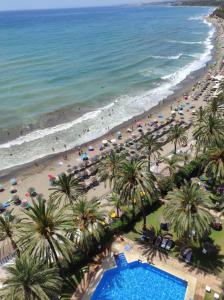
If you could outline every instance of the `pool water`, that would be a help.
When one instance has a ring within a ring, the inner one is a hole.
[[[124,267],[121,267],[109,270],[105,272],[92,297],[91,300],[184,300],[187,287],[187,282],[183,280],[146,263],[134,262]]]

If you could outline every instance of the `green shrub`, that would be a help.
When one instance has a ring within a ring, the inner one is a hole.
[[[158,186],[162,197],[166,195],[168,192],[172,190],[174,185],[173,182],[172,178],[170,177],[166,177],[162,179],[158,182]]]

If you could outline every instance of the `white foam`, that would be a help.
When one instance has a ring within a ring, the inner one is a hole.
[[[170,43],[181,44],[187,44],[191,45],[196,44],[202,44],[205,42],[201,41],[188,41],[174,40],[165,40]]]
[[[150,56],[151,58],[158,59],[162,59],[175,60],[180,58],[183,54],[184,53],[179,53],[178,55],[174,56],[153,56],[155,55]]]
[[[211,51],[212,47],[211,40],[215,31],[213,26],[209,33],[208,37],[204,43],[205,47],[205,51],[198,60],[197,57],[192,63],[178,71],[163,77],[166,82],[155,88],[145,93],[136,96],[124,95],[116,99],[108,105],[94,111],[85,114],[81,117],[71,122],[67,122],[53,127],[37,130],[6,143],[0,145],[0,152],[1,170],[24,164],[43,157],[52,153],[52,147],[54,147],[54,153],[59,153],[65,150],[64,145],[69,149],[86,142],[101,136],[108,131],[108,124],[112,128],[147,110],[155,105],[160,101],[173,93],[174,87],[188,76],[192,72],[202,68],[211,58]],[[84,133],[82,129],[88,129]],[[9,156],[10,152],[14,155]]]
[[[197,16],[193,16],[189,18],[188,19],[188,20],[193,21],[203,21],[204,17],[204,15],[195,15]]]

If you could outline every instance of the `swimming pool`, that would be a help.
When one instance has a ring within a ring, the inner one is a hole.
[[[136,261],[128,264],[124,267],[115,268],[105,272],[92,297],[91,300],[184,300],[187,288],[187,282],[181,279],[159,269],[146,263],[141,263]]]

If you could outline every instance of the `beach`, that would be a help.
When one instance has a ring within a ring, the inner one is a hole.
[[[182,82],[173,95],[159,102],[159,104],[147,111],[115,128],[105,135],[92,141],[60,154],[52,155],[45,159],[39,160],[21,168],[11,170],[9,173],[2,176],[1,182],[4,186],[4,190],[0,195],[0,201],[5,202],[11,198],[9,179],[15,177],[17,181],[16,190],[16,194],[22,199],[26,198],[25,194],[30,187],[34,187],[38,193],[42,193],[47,200],[50,195],[49,175],[56,176],[80,164],[82,160],[79,155],[80,149],[88,154],[89,160],[96,155],[102,153],[99,149],[99,145],[102,144],[102,140],[108,140],[117,139],[116,134],[119,130],[122,136],[122,140],[117,140],[118,143],[123,143],[135,133],[139,138],[141,135],[138,130],[138,125],[140,121],[143,132],[146,131],[146,127],[150,127],[149,123],[156,119],[163,123],[170,117],[173,110],[182,103],[184,103],[184,116],[177,113],[176,120],[183,120],[188,124],[194,121],[194,113],[202,106],[208,104],[205,100],[211,97],[211,89],[214,83],[207,78],[223,73],[222,66],[222,61],[224,56],[223,39],[223,35],[224,24],[219,20],[208,18],[207,20],[212,23],[216,28],[216,35],[214,39],[215,46],[213,50],[213,58],[207,67],[189,76],[184,83]],[[89,199],[94,196],[101,197],[109,192],[109,188],[104,186],[104,183],[98,186],[89,190],[87,195]],[[173,149],[173,145],[169,143],[163,147],[162,155],[168,156]],[[185,151],[190,147],[192,136],[192,125],[188,131],[188,146],[183,150]],[[106,149],[114,149],[112,142]],[[87,147],[91,145],[95,150],[89,151]],[[162,171],[162,164],[156,172]],[[127,131],[128,128],[132,130],[131,133]],[[158,118],[159,115],[163,115],[161,119]]]
[[[212,57],[214,28],[203,17],[211,13],[211,8],[184,8],[161,6],[142,7],[118,7],[108,8],[41,11],[1,13],[0,24],[0,36],[5,47],[1,50],[0,68],[4,75],[0,80],[0,177],[9,173],[12,168],[18,168],[40,159],[46,159],[98,138],[126,122],[133,122],[134,118],[145,113],[166,99],[181,96],[181,91],[189,86],[202,72]]]

